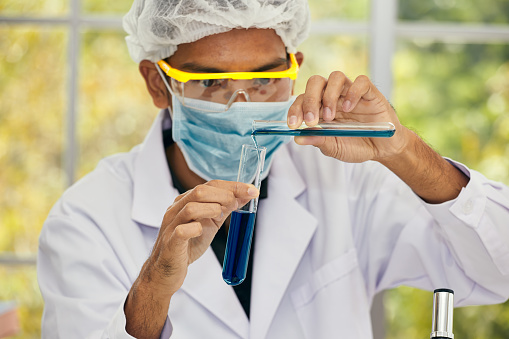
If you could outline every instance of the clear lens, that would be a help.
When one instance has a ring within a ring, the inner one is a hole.
[[[225,105],[222,109],[217,109],[217,111],[222,111],[227,110],[232,103],[236,101],[245,102],[245,101],[258,102],[283,102],[289,100],[291,95],[293,81],[289,78],[258,78],[246,80],[219,79],[193,80],[183,83],[171,78],[170,83],[172,91],[185,106],[194,108],[195,100],[208,101],[216,104]]]

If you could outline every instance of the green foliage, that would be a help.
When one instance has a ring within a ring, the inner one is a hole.
[[[422,0],[404,1],[399,1],[399,12],[398,16],[401,20],[418,21],[444,21],[467,22],[482,22],[492,24],[507,24],[509,21],[509,0],[492,0],[488,1],[466,0]]]
[[[41,0],[37,1],[27,0],[2,0],[0,3],[0,15],[5,16],[61,16],[66,14],[69,8],[69,0]]]
[[[35,253],[37,246],[37,236],[50,207],[62,192],[64,185],[61,163],[64,117],[65,92],[64,87],[66,34],[63,29],[0,26],[0,48],[3,52],[0,56],[0,125],[0,166],[2,170],[0,177],[0,186],[3,190],[0,198],[0,250],[20,253]]]
[[[470,45],[429,43],[416,40],[400,42],[394,63],[395,81],[394,102],[401,120],[406,125],[414,129],[443,155],[462,162],[492,179],[509,183],[509,114],[509,45]]]
[[[349,77],[354,78],[358,75],[367,73],[368,63],[367,39],[363,36],[359,37],[348,37],[332,35],[325,36],[311,35],[298,49],[304,53],[304,62],[299,73],[299,76],[296,82],[296,94],[303,93],[305,89],[306,83],[310,76],[315,75],[320,75],[327,78],[331,72],[339,70],[343,72]]]
[[[79,67],[80,78],[78,111],[79,115],[78,136],[80,150],[78,162],[78,178],[91,171],[100,159],[118,152],[124,152],[142,141],[158,111],[152,103],[136,64],[129,57],[124,39],[125,35],[122,31],[88,30],[82,34],[82,42]]]
[[[339,19],[356,20],[364,20],[368,18],[369,14],[369,0],[359,0],[355,1],[343,0],[311,0],[309,3],[312,20],[321,19],[319,20],[328,19],[335,20]]]
[[[81,3],[83,12],[87,13],[110,14],[114,13],[116,14],[123,15],[128,12],[131,7],[133,1],[126,0],[122,1],[109,1],[87,0],[82,0]]]

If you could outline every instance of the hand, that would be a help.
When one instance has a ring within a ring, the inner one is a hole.
[[[187,273],[187,267],[204,253],[212,241],[218,230],[232,211],[245,204],[260,193],[253,185],[236,182],[214,180],[198,186],[176,198],[175,202],[168,208],[164,216],[159,234],[149,260],[161,279],[161,284],[168,293],[173,293],[181,287]]]
[[[317,147],[326,155],[347,162],[360,162],[371,160],[383,161],[402,152],[408,143],[413,134],[401,125],[392,106],[366,76],[360,76],[353,82],[341,72],[332,72],[328,79],[318,76],[313,76],[308,80],[305,93],[298,96],[288,112],[288,124],[290,128],[298,128],[304,120],[308,126],[315,126],[321,118],[326,122],[334,121],[339,122],[392,122],[396,128],[396,132],[392,138],[329,137],[295,137],[295,142],[302,145],[313,145]]]
[[[153,338],[158,338],[165,323],[171,298],[176,291],[181,287],[187,274],[188,265],[198,259],[207,249],[218,230],[232,211],[245,204],[251,199],[259,195],[259,191],[252,185],[236,182],[214,180],[198,186],[176,198],[174,202],[165,213],[157,239],[150,256],[143,266],[139,275],[130,290],[124,308],[126,319],[126,331],[134,337]]]

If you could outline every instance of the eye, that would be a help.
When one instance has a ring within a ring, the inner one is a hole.
[[[256,85],[260,85],[262,86],[267,85],[274,79],[268,78],[256,78],[254,84]]]
[[[206,79],[204,80],[200,80],[200,82],[199,82],[202,87],[208,88],[214,86],[220,85],[221,83],[221,81],[217,79]]]

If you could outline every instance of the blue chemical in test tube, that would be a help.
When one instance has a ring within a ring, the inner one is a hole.
[[[223,266],[223,278],[228,285],[237,285],[243,282],[246,276],[247,269],[252,238],[256,213],[247,211],[236,211],[232,212],[228,235],[227,244]]]
[[[258,197],[249,201],[247,204],[232,212],[229,226],[228,235],[224,259],[222,275],[225,282],[230,285],[237,285],[243,282],[246,277],[246,275],[257,209]],[[259,189],[261,181],[261,175],[263,168],[265,157],[266,147],[256,147],[249,145],[243,145],[237,181],[252,184]]]
[[[252,124],[252,136],[274,135],[287,136],[318,136],[341,137],[367,137],[371,138],[380,137],[385,138],[392,137],[396,131],[395,127],[392,123],[388,122],[360,123],[362,122],[326,122],[320,121],[318,125],[310,127],[303,123],[298,129],[290,129],[285,121],[254,120]]]

